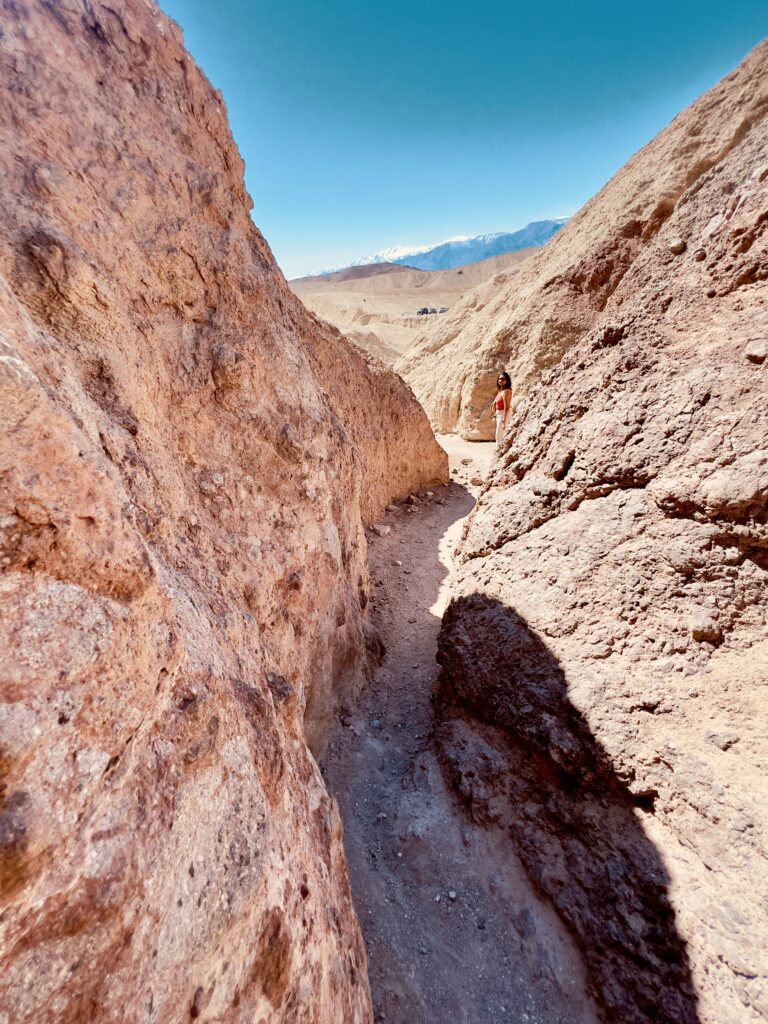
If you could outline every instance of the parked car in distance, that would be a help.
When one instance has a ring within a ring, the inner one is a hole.
[[[419,309],[418,308],[417,315],[420,315],[418,316],[426,315],[430,312],[428,307],[423,307]]]
[[[443,313],[447,311],[448,309],[449,308],[445,306],[441,306],[438,310],[438,313]]]
[[[428,314],[437,314],[437,308],[435,307],[431,307],[428,312],[430,313]]]

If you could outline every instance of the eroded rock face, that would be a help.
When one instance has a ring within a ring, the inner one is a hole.
[[[655,309],[662,321],[671,322],[663,302],[683,286],[702,301],[693,311],[693,323],[703,327],[710,312],[709,289],[718,296],[757,279],[755,242],[762,236],[758,211],[745,208],[742,187],[757,195],[761,183],[734,178],[734,154],[759,133],[768,106],[768,81],[765,72],[768,44],[762,43],[740,67],[680,115],[637,155],[540,251],[533,255],[505,285],[485,285],[470,292],[421,337],[395,366],[413,388],[438,432],[454,431],[471,440],[494,438],[492,399],[499,369],[510,371],[515,399],[524,396],[543,372],[612,312],[621,319],[623,306],[632,299],[643,264],[651,257],[665,267],[667,278]],[[697,220],[693,236],[683,233],[685,208],[713,178],[724,185],[707,221]],[[728,206],[741,198],[738,215]],[[742,235],[736,233],[743,220],[746,226]]]
[[[0,694],[0,1016],[15,1021],[366,1021],[371,1017],[365,956],[347,884],[339,818],[308,748],[321,751],[334,709],[353,698],[377,644],[364,617],[369,585],[363,527],[392,498],[446,477],[445,459],[413,397],[397,378],[310,316],[290,293],[249,215],[241,168],[221,100],[187,56],[178,29],[151,4],[133,0],[115,6],[73,1],[3,5],[0,44],[0,610],[3,651]]]
[[[768,109],[764,43],[743,66],[685,113],[598,196],[573,224],[615,219],[612,196],[643,173],[647,156],[675,139],[696,155],[704,139],[726,138],[715,161],[696,162],[687,187],[671,195],[662,222],[653,232],[618,232],[613,252],[632,250],[614,289],[585,250],[584,265],[593,267],[576,292],[573,277],[553,278],[552,289],[574,291],[577,310],[591,309],[592,326],[521,397],[492,475],[465,529],[455,601],[446,617],[441,642],[441,748],[447,773],[479,826],[504,828],[536,882],[580,941],[596,995],[610,1020],[744,1024],[768,1019],[766,832],[768,742],[763,724],[768,703],[768,370],[756,354],[768,333]],[[542,349],[535,345],[515,358],[533,366]],[[739,123],[722,133],[738,109]]]

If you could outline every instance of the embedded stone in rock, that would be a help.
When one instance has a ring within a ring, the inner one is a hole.
[[[680,238],[673,238],[668,243],[668,250],[674,255],[680,255],[687,249],[686,242]]]
[[[718,623],[710,616],[703,614],[697,614],[691,620],[690,627],[691,635],[695,641],[703,642],[718,643],[722,638],[722,630]]]
[[[749,341],[743,353],[749,361],[758,364],[762,364],[768,355],[768,339],[762,338],[754,338]]]
[[[739,734],[731,731],[725,731],[723,732],[709,732],[706,737],[709,742],[717,746],[724,751],[728,750],[738,742],[740,738]]]

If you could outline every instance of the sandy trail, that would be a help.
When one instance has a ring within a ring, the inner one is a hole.
[[[486,474],[494,446],[440,437],[451,459],[453,483],[420,501],[416,512],[403,505],[381,520],[392,528],[388,537],[371,537],[370,558],[375,583],[372,616],[386,643],[387,656],[355,712],[335,727],[322,770],[341,808],[353,893],[365,936],[376,1019],[401,1024],[468,1024],[509,1021],[518,1024],[591,1024],[598,1019],[586,994],[582,959],[552,910],[538,899],[504,835],[472,827],[447,790],[432,745],[432,688],[438,671],[435,659],[441,615],[448,598],[452,551],[473,501],[471,480]]]

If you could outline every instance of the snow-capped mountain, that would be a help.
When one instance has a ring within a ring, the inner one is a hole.
[[[399,246],[390,247],[373,254],[369,254],[347,263],[317,271],[307,276],[319,276],[337,272],[352,267],[371,265],[381,263],[404,263],[410,257],[427,253],[438,247],[434,244],[415,247]],[[436,245],[445,245],[450,243],[468,241],[470,236],[456,236]]]
[[[368,265],[385,262],[405,265],[424,270],[437,270],[450,269],[521,249],[543,245],[567,222],[568,218],[534,221],[518,231],[494,233],[476,236],[456,236],[436,244],[415,247],[395,246],[364,256],[349,263],[325,269],[308,276],[321,276],[351,267]]]

